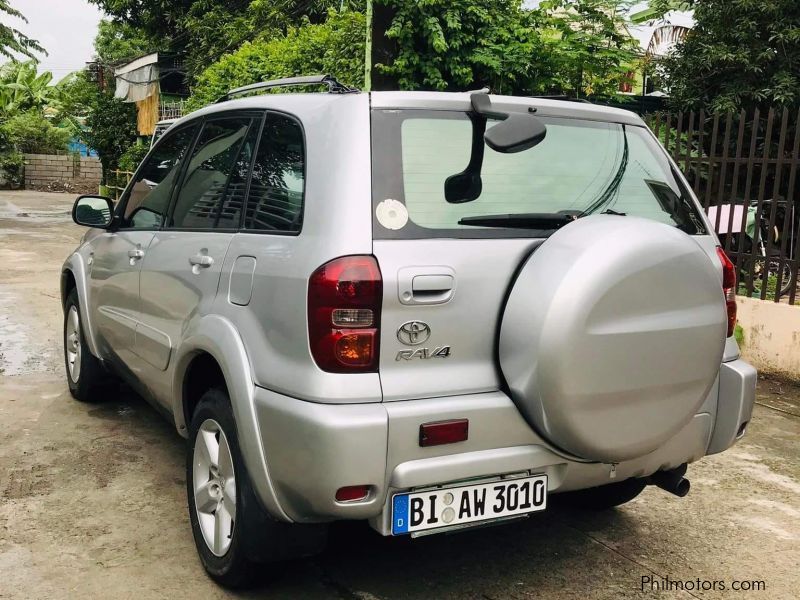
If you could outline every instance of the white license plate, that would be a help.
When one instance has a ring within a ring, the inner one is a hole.
[[[547,490],[547,475],[539,475],[530,477],[501,480],[483,484],[459,486],[412,493],[395,494],[392,499],[392,535],[398,535],[495,519],[544,510],[546,506]]]

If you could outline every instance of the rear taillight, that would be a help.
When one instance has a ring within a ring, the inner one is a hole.
[[[313,358],[319,367],[325,371],[341,373],[374,372],[378,367],[380,312],[382,297],[382,278],[376,259],[372,256],[348,256],[333,260],[318,268],[310,277],[308,292],[309,341]]]
[[[735,267],[721,247],[717,247],[717,253],[722,264],[723,274],[722,285],[725,296],[727,315],[727,337],[733,336],[736,323],[737,310],[735,293],[736,291],[736,276]]]

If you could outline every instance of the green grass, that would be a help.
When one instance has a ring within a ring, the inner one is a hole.
[[[776,295],[777,287],[777,276],[770,274],[767,278],[767,283],[766,300],[774,300]],[[763,282],[761,278],[756,276],[753,280],[753,291],[749,296],[753,298],[761,298],[761,293]],[[748,296],[746,288],[746,281],[739,281],[738,295]]]

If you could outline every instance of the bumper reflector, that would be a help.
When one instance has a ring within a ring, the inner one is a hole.
[[[358,485],[356,486],[350,486],[339,488],[335,495],[336,502],[353,502],[365,499],[369,495],[370,485]]]
[[[469,424],[468,419],[456,419],[422,424],[419,431],[419,445],[423,447],[440,445],[454,443],[464,441],[468,439],[468,428]]]

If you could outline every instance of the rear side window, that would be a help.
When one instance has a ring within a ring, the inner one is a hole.
[[[121,228],[144,229],[159,227],[167,210],[172,190],[179,173],[181,164],[194,134],[196,124],[191,124],[168,134],[152,151],[138,172],[130,187],[125,205]]]
[[[229,187],[229,182],[237,168],[237,162],[253,119],[247,115],[209,120],[205,122],[195,145],[168,226],[173,228],[200,229],[230,228],[238,226],[238,214],[235,224],[231,216],[231,210],[223,211],[226,202],[226,197],[241,189],[239,185],[235,190]]]
[[[694,234],[703,232],[703,225],[690,198],[675,176],[666,157],[645,128],[616,123],[566,118],[540,117],[547,127],[547,135],[539,145],[518,153],[499,153],[484,145],[479,163],[480,188],[475,199],[454,203],[445,200],[445,183],[450,177],[467,171],[471,162],[475,122],[464,112],[412,110],[373,111],[373,196],[376,216],[383,208],[381,202],[408,215],[396,220],[375,218],[375,237],[502,237],[526,235],[524,231],[498,227],[478,227],[459,222],[465,218],[498,215],[524,215],[534,213],[565,213],[576,215],[615,212],[656,220]],[[531,235],[539,236],[547,232],[531,231]],[[485,127],[490,128],[497,122],[490,120]]]
[[[274,113],[267,113],[252,172],[244,220],[244,229],[275,233],[298,233],[302,228],[305,176],[305,154],[303,130],[297,121],[287,116]]]

